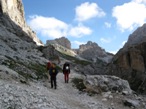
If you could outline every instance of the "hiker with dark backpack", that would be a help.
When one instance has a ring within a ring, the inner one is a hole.
[[[58,73],[58,71],[54,63],[52,63],[52,66],[49,71],[50,76],[51,80],[51,88],[53,88],[53,86],[56,90],[57,86],[56,77]]]
[[[69,79],[70,69],[70,64],[66,62],[63,66],[63,71],[65,83],[68,83]]]

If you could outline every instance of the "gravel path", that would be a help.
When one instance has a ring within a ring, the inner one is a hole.
[[[0,80],[0,109],[108,109],[101,103],[94,98],[89,96],[85,94],[79,94],[79,91],[73,87],[71,83],[65,84],[63,78],[63,74],[59,73],[57,77],[57,82],[58,86],[56,90],[50,88],[50,83],[46,82],[45,83],[43,82],[30,83],[30,85],[21,84],[17,82],[13,81],[4,80]],[[69,75],[72,77],[75,75]]]

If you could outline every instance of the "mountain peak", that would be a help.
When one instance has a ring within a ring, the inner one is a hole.
[[[71,45],[70,41],[66,38],[64,37],[60,37],[62,38],[55,39],[56,42],[61,45],[69,49],[71,49]]]
[[[142,43],[142,42],[146,42],[146,24],[144,24],[144,25],[136,29],[129,37],[127,42],[124,47],[129,47]]]

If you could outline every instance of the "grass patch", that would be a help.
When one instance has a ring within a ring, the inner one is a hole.
[[[83,60],[81,60],[75,57],[65,54],[62,53],[58,51],[60,56],[68,60],[72,61],[77,64],[84,65],[85,66],[91,64],[91,62]]]
[[[83,79],[79,78],[73,78],[72,81],[75,87],[80,91],[85,91],[83,90],[87,88],[86,87],[83,82]]]
[[[10,60],[7,60],[1,64],[8,66],[9,66],[10,69],[12,69],[25,78],[26,78],[26,80],[30,79],[34,79],[39,80],[37,79],[47,78],[47,76],[46,72],[47,74],[46,65],[37,64],[35,63],[31,63],[27,64],[22,62],[18,60],[16,61],[10,57],[6,57]],[[34,73],[37,77],[36,78],[31,75],[31,73]],[[29,70],[29,73],[25,73],[25,71],[28,72]]]
[[[31,63],[26,67],[34,71],[37,77],[36,79],[39,80],[37,79],[47,78],[47,74],[46,65],[37,64]]]
[[[27,73],[21,72],[23,71],[18,71],[17,73],[24,77],[26,80],[31,79],[29,78],[33,79],[32,75]]]
[[[2,65],[9,66],[9,68],[14,69],[16,67],[16,63],[12,58],[5,56],[10,60],[4,60],[6,61],[2,62]]]

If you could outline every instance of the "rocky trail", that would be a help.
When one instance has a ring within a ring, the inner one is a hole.
[[[65,84],[63,80],[63,76],[60,72],[58,75],[58,86],[56,90],[50,88],[50,83],[46,82],[45,83],[43,82],[30,83],[30,85],[21,84],[17,82],[12,81],[0,80],[0,103],[1,109],[107,109],[102,104],[98,102],[93,98],[89,96],[86,94],[79,94],[79,91],[72,87],[72,83]]]
[[[104,95],[101,95],[89,96],[87,93],[78,91],[73,85],[71,81],[68,83],[64,83],[63,76],[62,72],[57,75],[57,88],[56,90],[51,88],[50,85],[49,81],[39,81],[31,82],[28,84],[23,84],[19,82],[13,81],[6,79],[1,79],[0,82],[0,109],[131,109],[128,107],[123,107],[123,105],[119,103],[117,100],[115,104],[114,99],[112,99],[104,101],[103,96]],[[73,71],[70,75],[70,79],[74,78],[75,77],[79,77],[81,76],[75,73]],[[0,71],[2,72],[0,73],[6,73],[4,72]]]

